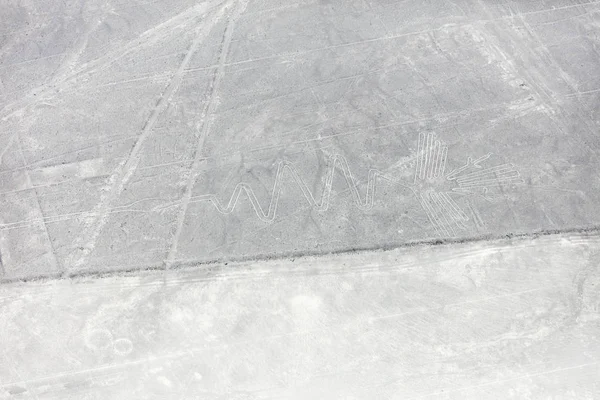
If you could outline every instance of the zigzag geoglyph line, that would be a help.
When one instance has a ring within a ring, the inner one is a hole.
[[[488,188],[499,187],[509,184],[523,183],[523,180],[513,164],[506,164],[485,168],[481,164],[490,157],[490,153],[474,160],[468,156],[466,164],[446,174],[448,146],[438,139],[435,133],[420,133],[418,141],[412,185],[404,184],[376,169],[369,169],[365,198],[361,197],[357,182],[351,172],[346,158],[341,155],[335,155],[330,162],[320,201],[317,200],[292,163],[285,161],[279,161],[269,204],[266,210],[261,205],[252,187],[245,183],[237,183],[227,204],[222,203],[215,194],[209,194],[191,197],[190,202],[210,201],[220,214],[231,214],[235,209],[242,193],[246,194],[258,218],[265,222],[273,222],[277,216],[277,210],[285,176],[289,175],[300,188],[306,201],[318,211],[326,211],[329,207],[335,170],[340,169],[351,192],[356,207],[365,211],[373,208],[378,179],[411,189],[438,235],[447,236],[456,236],[460,230],[466,229],[469,218],[456,201],[454,196],[479,195],[485,198]],[[95,212],[81,212],[49,217],[43,221],[54,222],[68,219],[94,216]],[[28,220],[10,223],[0,224],[0,230],[16,229],[35,220]],[[110,212],[132,212],[137,211],[127,207],[115,207]],[[179,205],[174,203],[169,205],[154,207],[156,211]]]
[[[495,167],[483,168],[480,164],[489,158],[492,154],[487,154],[475,160],[469,157],[466,164],[446,174],[448,147],[432,133],[420,133],[418,141],[413,186],[401,185],[412,190],[432,225],[439,234],[445,236],[456,236],[459,230],[466,230],[469,218],[452,196],[454,195],[477,194],[477,190],[485,194],[488,188],[523,182],[513,164],[503,164]],[[352,175],[346,158],[341,155],[335,155],[330,165],[320,202],[318,202],[292,163],[280,160],[267,211],[262,207],[252,187],[245,183],[237,184],[228,202],[224,204],[213,194],[192,197],[191,202],[210,201],[219,213],[226,214],[233,212],[237,205],[242,191],[246,194],[258,218],[265,222],[272,222],[276,217],[284,174],[288,173],[300,188],[307,202],[319,211],[326,211],[329,207],[334,173],[337,165],[341,169],[352,193],[355,204],[360,210],[368,210],[373,207],[377,180],[382,179],[399,185],[396,180],[375,169],[369,170],[365,200],[362,200],[357,183]],[[456,187],[443,189],[443,182],[449,183],[454,182]]]
[[[277,217],[277,208],[282,188],[282,183],[285,172],[289,173],[301,190],[308,203],[319,211],[325,211],[329,208],[334,174],[338,164],[352,193],[356,206],[362,210],[369,210],[373,207],[377,178],[395,183],[397,182],[376,169],[369,170],[366,194],[363,202],[359,192],[357,183],[352,175],[346,159],[340,155],[335,155],[330,165],[321,200],[318,203],[313,194],[292,163],[285,161],[279,161],[276,176],[268,208],[266,212],[260,204],[252,187],[244,183],[237,184],[230,198],[229,202],[225,205],[213,194],[192,197],[192,202],[210,201],[221,214],[228,214],[234,211],[242,192],[246,193],[257,216],[264,222],[271,222]]]

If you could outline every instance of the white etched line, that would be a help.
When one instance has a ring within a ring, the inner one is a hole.
[[[422,207],[426,214],[428,219],[438,235],[442,236],[446,235],[443,230],[439,227],[437,222],[434,219],[432,215],[432,211],[430,210],[426,204],[424,199],[418,199]]]
[[[447,157],[448,147],[446,146],[444,146],[442,155],[441,170],[439,176],[444,176],[447,161]]]
[[[425,211],[432,224],[438,233],[442,233],[443,232],[439,231],[440,225],[435,217],[435,214],[428,203],[428,199],[426,197],[426,193],[419,193],[420,201],[424,211]]]
[[[431,172],[434,162],[434,151],[436,139],[436,134],[432,132],[430,135],[431,141],[430,139],[429,156],[429,163],[428,167],[427,176],[430,180],[431,178]]]
[[[454,236],[457,236],[456,228],[461,229],[465,229],[466,227],[461,220],[453,217],[453,211],[450,206],[450,205],[446,203],[440,193],[437,193],[437,200],[446,211],[445,216],[448,219],[450,228]]]
[[[464,224],[464,220],[461,215],[461,210],[455,205],[444,196],[444,192],[438,194],[439,199],[445,206],[449,214],[452,218],[455,225],[459,228],[464,230],[468,227]]]
[[[438,194],[437,195],[438,199],[444,206],[448,212],[452,220],[456,222],[461,220],[461,218],[457,213],[452,207],[445,197],[443,196],[443,192]]]
[[[476,194],[476,192],[472,191],[473,190],[466,188],[459,187],[455,188],[451,188],[452,192],[456,192],[460,194]]]
[[[471,177],[467,179],[456,180],[456,182],[460,184],[463,183],[468,183],[482,181],[486,181],[494,179],[501,179],[506,178],[519,177],[520,175],[518,171],[512,170],[507,170],[505,171],[495,172],[487,174],[482,175],[477,177]]]
[[[502,182],[521,179],[520,175],[518,174],[512,174],[514,175],[510,175],[499,177],[491,177],[487,179],[482,179],[463,182],[459,182],[459,186],[463,187],[464,186],[468,186],[478,184],[491,183],[498,182]]]
[[[434,177],[439,177],[440,175],[441,168],[443,155],[443,150],[446,146],[440,140],[438,148],[438,153],[436,159],[436,166],[434,172]]]
[[[442,192],[441,195],[455,211],[458,215],[460,220],[467,221],[469,220],[468,216],[464,213],[455,201],[455,200],[451,198],[449,194],[446,192]]]
[[[428,153],[429,135],[425,133],[424,137],[425,143],[424,142],[423,153],[423,165],[421,169],[420,176],[421,180],[425,179],[426,175],[426,171],[428,159]]]
[[[442,150],[442,146],[443,148],[441,141],[437,141],[436,144],[436,153],[435,162],[432,174],[432,177],[436,178],[438,177],[439,169],[441,162],[440,157],[441,159]]]
[[[489,168],[467,175],[459,176],[456,180],[458,181],[475,179],[484,176],[495,175],[500,174],[504,174],[512,172],[516,172],[518,170],[512,165],[503,165],[500,166]]]
[[[494,185],[500,185],[505,183],[516,182],[522,182],[522,177],[521,179],[519,175],[514,177],[507,178],[501,179],[492,179],[483,181],[473,182],[464,183],[459,185],[461,187],[466,187],[466,188],[479,186]]]
[[[425,200],[423,198],[422,193],[421,196],[417,197],[417,199],[421,205],[422,208],[427,216],[428,219],[438,235],[443,235],[443,232],[440,230],[432,216],[431,212],[425,204]]]
[[[420,178],[423,179],[424,177],[424,173],[426,166],[426,158],[427,138],[427,134],[423,132],[424,133],[421,133],[422,137],[421,158],[420,174]]]
[[[420,196],[421,197],[420,201],[423,208],[435,229],[438,234],[449,236],[447,231],[439,222],[434,211],[431,207],[423,193],[421,193]]]
[[[439,215],[440,213],[441,217],[445,222],[445,226],[452,232],[452,236],[456,236],[456,233],[452,225],[452,220],[448,215],[448,211],[445,206],[439,199],[437,193],[431,191],[430,196],[433,202],[435,203],[439,210]]]
[[[429,134],[427,133],[423,133],[423,141],[422,156],[422,160],[421,175],[420,173],[421,180],[425,179],[428,159],[428,146]]]
[[[437,161],[439,150],[440,143],[437,139],[433,144],[432,149],[432,163],[431,163],[428,175],[429,175],[429,179],[431,179],[435,177],[435,170],[437,167],[438,159]]]
[[[508,184],[521,184],[525,182],[521,179],[518,179],[518,180],[502,182],[498,182],[483,184],[474,185],[466,186],[463,188],[470,189],[479,188],[484,189],[492,187],[501,187]],[[459,191],[457,187],[455,191]]]
[[[455,222],[451,216],[450,211],[446,206],[441,200],[438,193],[432,193],[432,198],[436,203],[440,209],[440,213],[453,237],[456,236],[456,232],[454,228]]]
[[[466,181],[464,181],[458,182],[459,186],[467,186],[469,185],[482,183],[498,181],[498,182],[502,181],[518,179],[521,177],[519,173],[514,173],[513,171],[513,173],[500,176],[495,176],[485,177],[485,179],[477,179]]]
[[[497,177],[486,179],[477,180],[462,182],[459,183],[459,186],[463,187],[470,186],[476,184],[490,183],[517,180],[521,179],[521,176],[518,174],[511,176]]]
[[[433,198],[433,192],[428,192],[427,194],[428,196],[426,204],[428,204],[437,223],[440,228],[446,236],[452,236],[448,228],[447,223],[445,224],[441,217],[443,217],[443,212],[436,203]]]
[[[477,228],[481,229],[485,227],[485,225],[481,217],[473,205],[471,199],[467,199],[467,203],[470,211],[473,217],[473,220]]]
[[[436,141],[435,140],[435,136],[431,135],[431,141],[430,146],[428,150],[429,156],[429,161],[426,172],[426,179],[431,179],[432,177],[432,168],[434,164],[435,150],[435,145]]]
[[[480,163],[486,160],[490,157],[492,153],[488,153],[473,161],[473,165],[478,166],[479,166]]]
[[[423,179],[427,179],[427,172],[429,167],[430,157],[430,151],[432,135],[429,132],[426,136],[426,145],[424,150],[425,160],[425,164],[423,169],[422,178]]]
[[[421,159],[421,155],[422,137],[423,133],[419,133],[418,141],[416,162],[415,166],[415,170],[414,183],[416,184],[420,171]]]
[[[508,171],[515,170],[514,165],[510,164],[505,164],[497,166],[488,168],[486,169],[467,174],[457,177],[456,180],[464,180],[488,174],[492,174],[496,172]]]
[[[468,157],[465,165],[450,172],[446,177],[446,179],[451,180],[455,179],[457,175],[470,168],[481,168],[480,163],[484,161],[490,157],[492,153],[487,153],[487,154],[475,160],[470,157]],[[480,171],[476,171],[475,174]]]
[[[442,171],[444,160],[444,153],[446,150],[447,146],[443,145],[440,148],[439,160],[437,169],[435,175],[436,177],[440,177],[444,175],[442,175]]]
[[[467,159],[467,163],[461,167],[458,168],[451,171],[446,177],[447,180],[454,180],[457,175],[458,175],[469,168],[470,168],[472,161],[472,160],[469,156]]]

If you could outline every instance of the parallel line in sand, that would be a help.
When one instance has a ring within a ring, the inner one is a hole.
[[[44,85],[31,89],[23,98],[5,105],[0,111],[0,120],[3,120],[25,108],[35,104],[46,99],[46,95],[53,94],[55,86],[59,85],[64,89],[83,73],[98,72],[111,65],[117,60],[150,42],[158,40],[157,36],[161,31],[181,27],[183,22],[188,22],[199,16],[204,16],[220,6],[218,5],[210,5],[203,3],[191,7],[174,16],[143,32],[134,40],[118,46],[105,53],[100,57],[83,64],[79,69],[66,76],[51,82],[49,88],[44,89]]]
[[[95,223],[91,232],[86,232],[82,234],[83,242],[76,246],[84,248],[83,253],[76,262],[75,267],[84,263],[88,255],[92,252],[98,237],[108,220],[107,215],[110,208],[110,204],[118,198],[129,180],[135,171],[140,160],[140,153],[143,145],[150,136],[153,130],[154,125],[160,115],[168,105],[169,100],[178,89],[186,68],[204,38],[213,26],[220,19],[219,14],[223,13],[223,8],[214,14],[216,14],[212,20],[212,24],[203,25],[198,29],[195,37],[179,67],[164,91],[159,98],[149,118],[143,127],[141,133],[127,159],[111,178],[112,183],[108,195],[101,200],[99,204],[95,207],[98,211],[99,215],[96,219]]]
[[[201,130],[199,134],[194,156],[194,161],[191,168],[181,203],[180,211],[177,217],[177,224],[171,245],[165,257],[165,270],[169,268],[170,260],[172,260],[177,252],[178,244],[183,228],[185,218],[192,193],[193,187],[198,177],[201,164],[203,160],[202,153],[206,139],[209,134],[212,127],[213,115],[217,105],[216,98],[222,78],[224,74],[224,65],[228,56],[235,23],[247,5],[247,0],[237,0],[234,5],[234,9],[231,16],[228,16],[228,21],[223,36],[222,43],[219,54],[219,66],[215,72],[210,88],[209,99],[202,113],[201,122]]]
[[[516,15],[508,15],[495,18],[484,19],[478,20],[472,23],[468,23],[463,25],[453,24],[445,24],[435,28],[423,30],[383,36],[375,38],[367,39],[346,43],[339,44],[301,51],[294,53],[295,57],[320,51],[357,45],[366,44],[388,40],[392,40],[415,35],[432,33],[443,29],[448,25],[460,27],[471,26],[475,24],[475,23],[501,21],[501,20],[519,18],[523,16],[532,15],[547,12],[553,12],[574,7],[580,7],[588,5],[600,4],[600,0],[594,2],[586,3],[569,6],[560,7],[523,13]],[[254,62],[259,61],[268,60],[285,56],[285,54],[278,54],[276,55],[268,56],[251,59],[243,60],[227,64],[227,66]]]
[[[421,31],[417,31],[394,35],[390,35],[382,37],[347,43],[315,49],[306,50],[293,54],[296,56],[318,51],[327,50],[332,48],[350,46],[361,44],[365,44],[378,41],[394,39],[414,35],[430,33],[443,29],[445,25],[439,27]],[[23,108],[42,100],[43,96],[40,96],[36,99],[30,97],[35,90],[34,88],[28,95],[30,98],[26,100],[19,100],[5,106],[0,112],[0,120],[8,117]],[[477,22],[491,22],[506,19],[518,18],[524,16],[547,12],[553,12],[574,7],[580,7],[588,5],[600,4],[600,1],[586,3],[529,12],[513,15],[502,16],[497,18],[482,19]],[[224,66],[229,66],[254,62],[259,61],[272,59],[285,56],[285,53],[276,55],[252,59],[244,60],[227,64]],[[62,84],[69,83],[76,76],[87,70],[84,68],[63,80]],[[4,113],[4,109],[9,106],[13,106],[18,103],[22,103],[26,103],[15,110]],[[127,53],[132,51],[128,47],[135,49],[137,46],[129,44],[120,49],[117,49]],[[155,29],[153,28],[148,31],[142,34],[147,35]],[[166,25],[171,22],[170,20],[160,25]],[[180,18],[182,16],[177,16],[172,19]],[[469,26],[473,24],[466,24],[463,26]],[[97,62],[97,59],[92,62]]]
[[[266,146],[251,148],[246,152],[258,152],[278,148],[334,139],[338,137],[349,136],[364,132],[376,131],[376,130],[416,124],[423,122],[437,121],[441,122],[443,119],[458,118],[465,118],[470,116],[474,113],[495,111],[509,106],[514,102],[507,102],[494,105],[490,107],[475,108],[452,112],[435,114],[434,116],[402,121],[393,121],[387,124],[370,127],[363,127],[322,137],[296,141]],[[28,167],[48,161],[58,157],[37,161],[23,167],[14,168],[10,170],[0,171],[0,175],[7,173],[24,170]],[[242,150],[236,150],[214,154],[206,159],[215,159],[219,157],[234,154],[242,154]],[[101,145],[122,141],[134,140],[138,136],[130,136],[122,139],[118,139],[100,144]],[[436,128],[438,129],[447,127],[451,127],[454,125],[443,125]],[[189,162],[193,162],[193,159],[181,160],[181,163]],[[79,150],[85,150],[91,147],[87,147]],[[154,167],[149,166],[143,169]]]

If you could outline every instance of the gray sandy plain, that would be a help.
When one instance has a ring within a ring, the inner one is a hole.
[[[418,1],[358,0],[93,1],[0,0],[0,398],[18,399],[600,399],[600,6],[600,2],[579,0],[493,0]]]

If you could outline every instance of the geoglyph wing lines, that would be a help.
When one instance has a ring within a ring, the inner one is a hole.
[[[456,182],[460,188],[482,188],[495,187],[507,184],[523,183],[520,173],[513,164],[509,163],[487,168],[484,168],[479,164],[487,159],[492,155],[489,153],[475,160],[469,156],[465,165],[450,172],[446,177],[447,180]],[[465,173],[471,169],[476,169],[476,171]]]
[[[443,176],[445,170],[448,147],[439,140],[436,140],[436,136],[435,133],[420,133],[419,136],[417,154],[418,154],[415,172],[414,182],[421,180],[431,179]]]
[[[461,229],[466,229],[465,223],[469,219],[460,208],[446,192],[427,191],[419,193],[419,200],[423,208],[426,212],[430,221],[438,233],[447,236],[456,236],[457,233],[456,228]]]
[[[452,197],[452,192],[437,190],[434,182],[443,178],[446,167],[448,148],[442,141],[437,139],[434,132],[420,133],[418,141],[417,156],[415,168],[414,182],[419,200],[430,221],[438,233],[447,236],[456,236],[457,229],[466,229],[465,223],[469,219]]]
[[[434,132],[419,134],[415,167],[414,184],[420,202],[430,221],[438,233],[447,236],[456,236],[457,229],[467,229],[465,224],[469,219],[451,195],[456,194],[475,194],[479,191],[483,196],[489,188],[510,184],[524,183],[520,174],[513,164],[507,163],[492,167],[485,168],[480,164],[490,158],[491,153],[486,154],[474,160],[468,156],[466,164],[444,175],[447,161],[448,146],[438,139]],[[456,187],[449,188],[447,183],[454,183]]]

